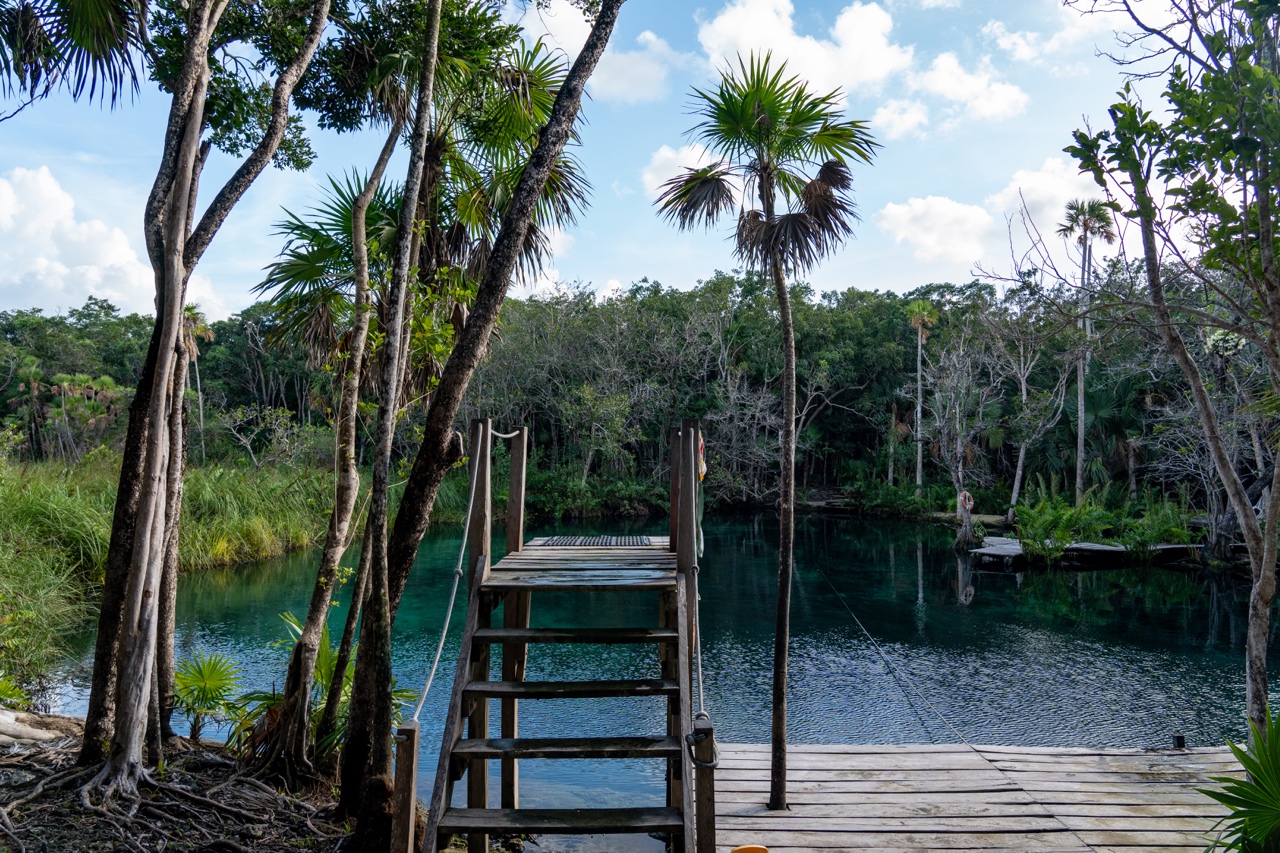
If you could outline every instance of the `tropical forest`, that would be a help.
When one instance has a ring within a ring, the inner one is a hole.
[[[1067,0],[1012,10],[982,1],[719,0],[695,11],[673,0],[0,0],[0,339],[0,848],[10,851],[574,851],[1241,850],[1280,850],[1280,717],[1270,710],[1280,512],[1280,218],[1270,146],[1280,147],[1280,5],[1270,0]]]

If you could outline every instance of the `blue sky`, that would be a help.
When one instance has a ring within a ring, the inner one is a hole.
[[[852,287],[903,291],[933,281],[968,281],[977,266],[1004,271],[1012,267],[1007,221],[1024,199],[1040,227],[1050,230],[1068,199],[1095,192],[1062,152],[1073,129],[1102,120],[1122,81],[1118,69],[1097,51],[1115,49],[1114,16],[1082,16],[1055,0],[880,0],[876,3],[841,0],[628,0],[608,51],[590,86],[580,154],[594,188],[591,208],[575,228],[555,236],[556,258],[534,289],[579,281],[604,292],[645,277],[686,289],[716,270],[734,267],[727,231],[680,233],[657,217],[652,206],[655,185],[700,157],[688,138],[690,87],[705,84],[736,54],[769,49],[818,89],[843,91],[849,116],[868,120],[884,147],[872,166],[857,169],[855,191],[862,220],[855,239],[808,277],[819,291]],[[0,124],[0,309],[37,306],[53,311],[77,306],[90,294],[106,297],[127,310],[151,311],[152,284],[141,235],[141,210],[155,170],[167,107],[166,98],[151,88],[114,110],[53,97]],[[382,140],[375,134],[337,135],[312,129],[317,161],[308,173],[265,172],[223,228],[193,277],[190,298],[218,318],[253,302],[252,288],[281,245],[272,230],[283,206],[302,211],[317,200],[326,175],[369,166]],[[554,0],[549,11],[525,14],[524,25],[574,55],[588,28],[563,0]],[[235,165],[216,152],[201,183],[206,200]]]

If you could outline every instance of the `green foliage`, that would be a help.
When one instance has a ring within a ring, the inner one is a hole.
[[[605,516],[647,515],[655,511],[665,512],[669,495],[668,486],[650,480],[628,477],[593,475],[584,480],[580,472],[565,467],[550,470],[531,464],[526,479],[527,510],[530,514],[557,519],[566,518],[593,518]]]
[[[1228,807],[1232,813],[1223,818],[1215,828],[1220,834],[1209,849],[1235,850],[1244,853],[1273,853],[1280,848],[1280,720],[1267,710],[1266,732],[1261,731],[1256,722],[1250,721],[1252,745],[1242,746],[1231,743],[1230,748],[1247,773],[1246,779],[1223,777],[1214,779],[1222,788],[1200,789],[1202,793]]]
[[[30,706],[31,702],[30,697],[23,688],[5,673],[0,672],[0,706],[7,708],[21,710]]]
[[[182,661],[176,668],[174,679],[174,707],[190,720],[190,739],[198,739],[207,720],[228,720],[236,713],[237,704],[233,697],[240,687],[240,669],[229,656],[217,653],[207,655],[197,651],[193,658]]]
[[[900,484],[892,486],[881,480],[869,478],[860,478],[844,486],[845,506],[854,509],[858,514],[876,517],[909,518],[926,518],[931,514],[937,494],[924,493],[920,498],[916,497],[914,484]]]

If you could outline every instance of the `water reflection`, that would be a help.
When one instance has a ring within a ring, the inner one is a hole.
[[[1148,747],[1165,745],[1173,731],[1184,732],[1193,747],[1242,737],[1243,657],[1247,587],[1221,575],[1140,568],[1095,573],[982,571],[950,550],[951,531],[929,526],[807,517],[797,526],[789,733],[793,742],[945,742],[958,737],[902,683],[905,678],[971,742],[1026,745]],[[777,563],[776,517],[711,518],[705,526],[706,553],[700,574],[707,701],[722,742],[764,742],[768,739],[773,617]],[[255,566],[182,578],[178,615],[178,655],[200,650],[225,652],[240,661],[250,687],[268,689],[282,678],[288,650],[271,645],[285,635],[278,613],[304,610],[315,568],[310,554]],[[396,676],[407,687],[422,684],[443,618],[458,530],[432,529],[424,542],[394,630]],[[577,766],[542,760],[522,769],[525,806],[634,803],[637,796],[660,802],[663,787],[657,763],[588,762]],[[577,735],[660,734],[662,701],[527,702],[521,708],[522,733],[532,736]],[[655,677],[658,669],[650,648],[535,647],[527,667],[529,679]],[[533,603],[533,624],[653,625],[657,611],[650,600],[613,592],[588,594],[538,593]],[[82,712],[91,635],[85,635],[64,669],[56,701],[63,711]],[[529,534],[616,532],[666,534],[665,518],[647,522],[544,526]],[[425,756],[433,755],[448,693],[447,680],[432,690],[423,713]],[[456,659],[463,602],[459,602],[444,660]],[[887,667],[843,606],[855,612],[891,663]],[[915,550],[915,572],[898,570],[898,558]],[[332,617],[339,630],[346,613],[345,589]],[[423,784],[429,787],[433,761],[423,758]],[[504,532],[497,529],[494,554],[503,551]]]

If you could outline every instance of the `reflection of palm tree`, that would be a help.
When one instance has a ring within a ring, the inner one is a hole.
[[[785,809],[786,669],[794,533],[795,399],[795,342],[787,275],[810,269],[845,241],[856,217],[850,192],[852,162],[870,162],[877,146],[863,122],[843,119],[838,92],[815,96],[798,77],[787,77],[785,62],[775,67],[767,54],[740,61],[737,69],[726,70],[714,91],[695,90],[696,114],[702,119],[692,133],[718,161],[701,168],[691,168],[667,182],[659,199],[661,212],[683,229],[710,225],[738,208],[736,239],[738,256],[753,268],[764,271],[772,280],[780,314],[784,366],[782,380],[783,411],[781,443],[779,588],[774,670],[770,809]]]
[[[1099,200],[1077,200],[1066,203],[1066,217],[1058,229],[1058,234],[1065,237],[1075,236],[1082,250],[1081,281],[1080,285],[1081,327],[1085,331],[1086,345],[1077,361],[1077,447],[1075,492],[1077,507],[1083,503],[1085,476],[1085,376],[1088,357],[1087,340],[1092,330],[1091,320],[1086,316],[1089,302],[1088,283],[1091,264],[1091,238],[1098,238],[1109,244],[1115,243],[1116,233],[1108,204]]]
[[[205,463],[205,429],[202,388],[198,364],[199,350],[198,344],[199,340],[210,341],[214,340],[214,333],[197,305],[187,305],[184,309],[183,335],[185,348],[194,373],[197,394],[201,455],[201,463]]]
[[[923,344],[928,336],[928,329],[938,322],[938,310],[926,299],[917,299],[908,304],[907,311],[912,327],[917,330],[917,393],[915,419],[916,447],[916,497],[920,498],[922,494],[923,441],[922,432],[922,360]]]

